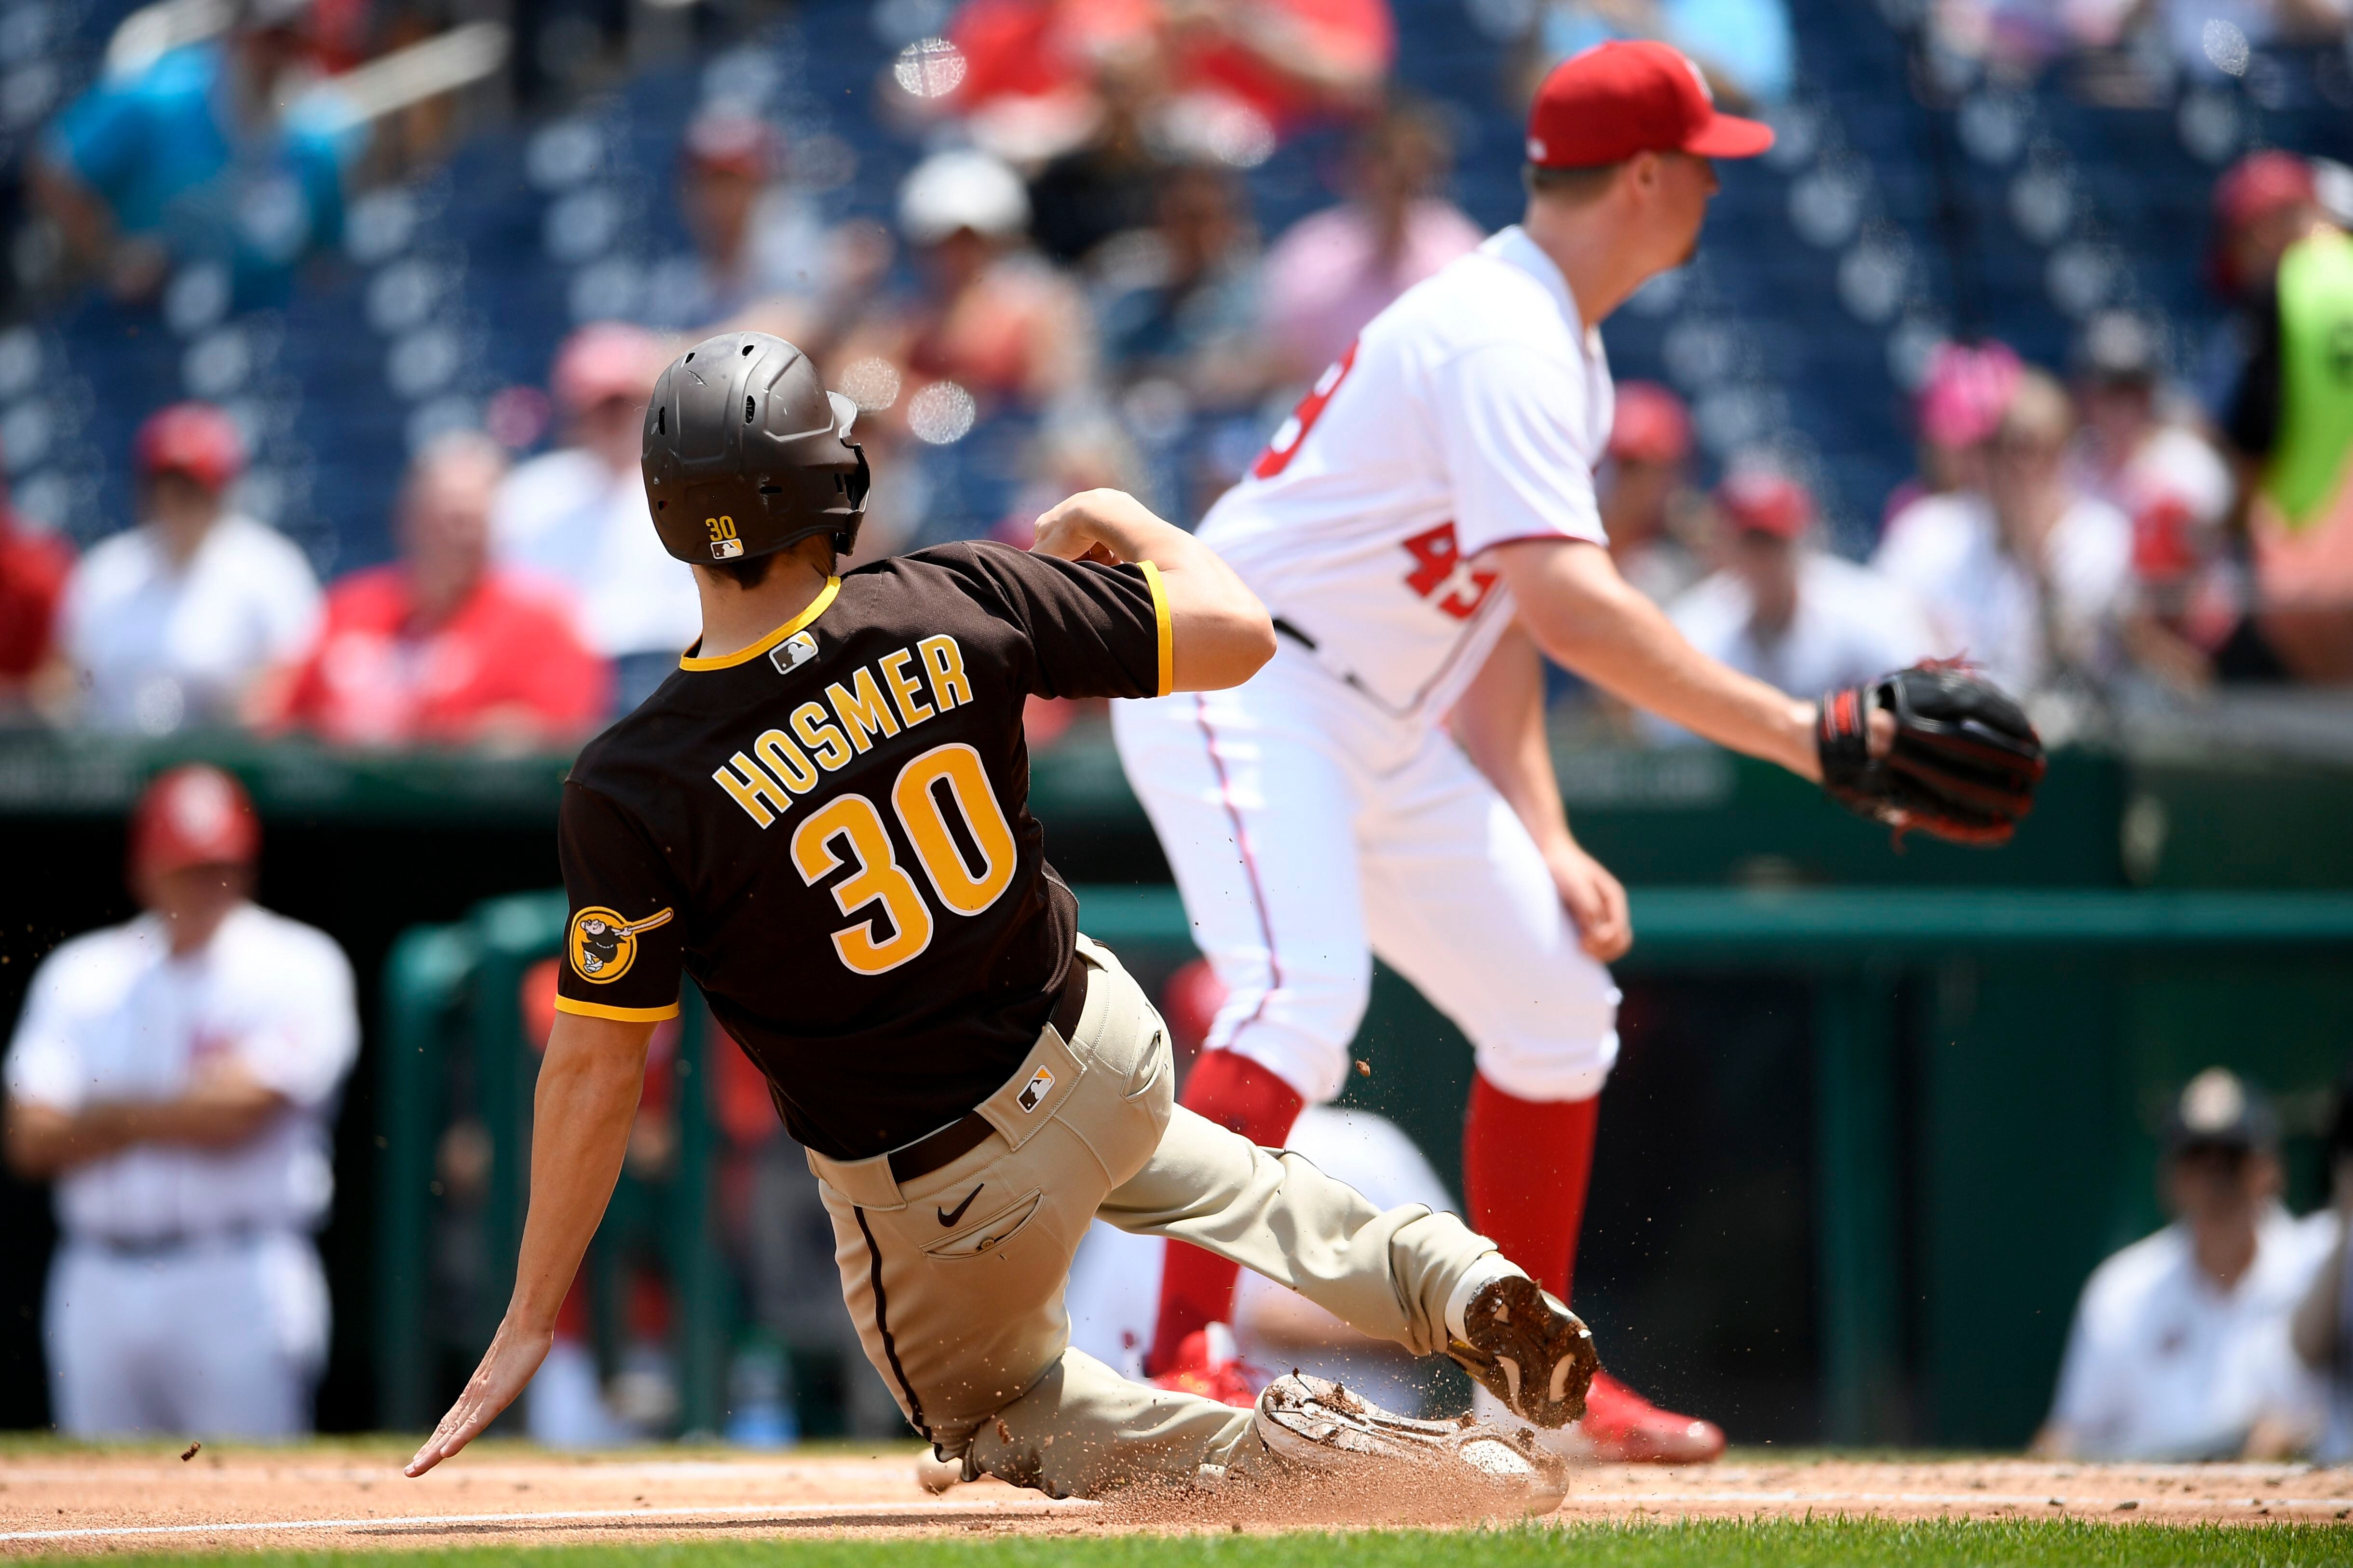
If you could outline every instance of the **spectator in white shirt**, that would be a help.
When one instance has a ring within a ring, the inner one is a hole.
[[[300,653],[313,636],[322,600],[315,577],[303,552],[274,530],[227,508],[224,497],[244,466],[244,445],[233,420],[209,405],[183,402],[151,416],[134,437],[133,459],[139,477],[140,524],[100,542],[80,560],[67,585],[60,617],[60,644],[79,688],[79,719],[91,727],[158,735],[190,727],[236,722],[253,683],[266,671]]]
[[[1892,519],[1872,565],[1916,594],[1927,611],[1946,657],[1965,656],[2003,687],[2023,697],[2067,679],[2098,681],[2116,668],[2116,626],[2132,602],[2132,524],[2116,507],[2078,489],[2066,474],[2063,457],[2076,420],[2066,393],[2048,374],[2029,369],[2021,375],[1983,459],[1985,488],[1924,497]]]
[[[1794,696],[1807,697],[1876,678],[1932,655],[1936,637],[1910,592],[1873,572],[1812,547],[1808,541],[1818,514],[1812,495],[1794,479],[1771,468],[1738,468],[1719,486],[1715,497],[1722,568],[1672,602],[1669,615],[1693,645],[1710,657]]]
[[[160,1433],[277,1438],[310,1430],[312,1391],[326,1352],[330,1303],[312,1233],[332,1200],[330,1126],[358,1038],[351,966],[331,938],[248,901],[259,828],[243,790],[220,770],[199,764],[174,769],[150,784],[132,822],[131,879],[145,914],[61,944],[37,971],[5,1065],[7,1160],[21,1176],[52,1181],[62,1240],[47,1281],[43,1326],[58,1426],[75,1436]]]
[[[2175,1223],[2104,1261],[2086,1284],[2075,1316],[2049,1420],[2035,1439],[2035,1451],[2051,1457],[2150,1460],[2276,1458],[2308,1444],[2319,1424],[2319,1384],[2290,1348],[2290,1319],[2334,1232],[2328,1222],[2299,1224],[2281,1205],[2276,1119],[2265,1100],[2232,1072],[2214,1067],[2190,1080],[2168,1121],[2163,1184]]]
[[[558,349],[551,389],[568,423],[569,445],[519,465],[506,479],[492,505],[492,551],[498,562],[568,587],[584,642],[615,663],[615,713],[628,713],[676,669],[678,658],[701,633],[701,612],[691,568],[666,554],[650,523],[639,465],[641,428],[652,384],[668,354],[660,339],[642,328],[603,321],[580,328]]]

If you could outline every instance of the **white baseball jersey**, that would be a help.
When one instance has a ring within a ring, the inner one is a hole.
[[[1615,396],[1599,333],[1585,324],[1558,268],[1515,226],[1400,296],[1322,376],[1244,479],[1213,506],[1198,531],[1278,616],[1316,639],[1319,659],[1394,715],[1433,724],[1452,706],[1513,616],[1510,595],[1477,558],[1497,543],[1535,537],[1606,542],[1591,479],[1612,425]]]
[[[256,521],[232,513],[216,520],[185,565],[173,562],[152,526],[134,527],[105,540],[84,556],[68,584],[60,616],[60,645],[87,685],[85,721],[104,729],[164,733],[189,725],[235,721],[237,699],[262,670],[301,655],[315,633],[322,596],[308,561],[291,541]]]
[[[8,1096],[71,1111],[91,1101],[174,1099],[187,1090],[208,1058],[229,1057],[290,1104],[251,1139],[225,1150],[143,1143],[77,1167],[58,1179],[55,1190],[59,1223],[69,1237],[138,1243],[249,1228],[305,1230],[323,1218],[332,1195],[329,1127],[336,1094],[357,1053],[358,1033],[351,966],[340,948],[322,931],[248,904],[230,913],[206,948],[179,959],[171,955],[162,921],[152,915],[82,935],[57,948],[37,972],[5,1066]]]
[[[2256,1257],[2247,1274],[2227,1294],[2198,1268],[2185,1226],[2172,1225],[2108,1258],[2084,1286],[2060,1374],[2051,1418],[2070,1429],[2086,1458],[2137,1459],[2196,1459],[2236,1457],[2254,1422],[2267,1416],[2301,1425],[2319,1413],[2320,1381],[2296,1361],[2289,1340],[2289,1320],[2334,1239],[2334,1224],[2326,1215],[2301,1223],[2275,1206],[2261,1222]]]

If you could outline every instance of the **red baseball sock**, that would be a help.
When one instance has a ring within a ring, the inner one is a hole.
[[[1598,1122],[1599,1096],[1569,1101],[1530,1101],[1507,1094],[1482,1076],[1475,1075],[1465,1121],[1463,1181],[1472,1226],[1496,1242],[1502,1253],[1564,1301],[1568,1300],[1576,1247],[1587,1197]]]
[[[1265,1147],[1282,1147],[1305,1101],[1274,1071],[1241,1055],[1220,1048],[1203,1053],[1187,1083],[1181,1100],[1188,1109]],[[1157,1321],[1146,1367],[1155,1375],[1169,1369],[1185,1337],[1214,1321],[1229,1321],[1238,1265],[1191,1245],[1172,1241],[1166,1245]]]

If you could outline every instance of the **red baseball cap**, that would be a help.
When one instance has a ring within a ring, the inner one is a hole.
[[[1717,488],[1715,500],[1721,514],[1736,531],[1761,533],[1793,541],[1804,534],[1815,517],[1815,503],[1810,492],[1797,481],[1774,469],[1758,468],[1738,470],[1726,477]]]
[[[1692,435],[1688,413],[1682,400],[1672,391],[1655,383],[1635,380],[1618,384],[1613,422],[1607,454],[1617,460],[1655,464],[1680,464],[1689,453]]]
[[[2238,230],[2284,207],[2313,203],[2317,200],[2316,178],[2310,164],[2293,153],[2274,150],[2249,154],[2239,161],[2217,182],[2212,199],[2217,226],[2225,232]]]
[[[181,474],[215,493],[226,489],[244,468],[245,444],[235,421],[212,405],[190,401],[172,405],[152,415],[139,428],[132,446],[138,469],[148,478],[165,473]]]
[[[210,764],[191,763],[171,769],[151,781],[133,812],[130,851],[134,868],[151,873],[166,873],[198,865],[250,863],[259,855],[259,831],[258,817],[245,790],[232,775]]]
[[[1640,40],[1603,42],[1561,62],[1543,79],[1530,109],[1526,156],[1540,168],[1582,168],[1618,163],[1642,152],[1679,152],[1708,157],[1739,158],[1758,155],[1773,145],[1774,132],[1767,124],[1721,113],[1697,64],[1663,42]]]

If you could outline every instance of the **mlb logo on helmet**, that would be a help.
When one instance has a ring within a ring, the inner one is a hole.
[[[712,554],[716,559],[730,559],[743,556],[744,547],[741,539],[730,539],[712,542],[711,546]]]

